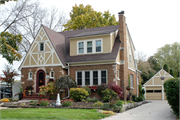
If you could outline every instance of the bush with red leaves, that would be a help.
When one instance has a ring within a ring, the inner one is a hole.
[[[37,102],[40,103],[42,101],[46,101],[50,103],[50,100],[45,98],[41,99]]]
[[[115,82],[109,82],[108,85],[109,89],[113,90],[114,91],[122,98],[123,98],[123,91],[121,87],[115,84]]]
[[[38,102],[40,106],[48,106],[50,102],[49,99],[47,99],[43,98],[45,99],[40,99]]]
[[[63,106],[67,107],[72,105],[74,101],[71,99],[65,99],[61,101]]]

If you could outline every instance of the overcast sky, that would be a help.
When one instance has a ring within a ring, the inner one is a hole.
[[[118,13],[122,10],[126,11],[125,12],[126,22],[128,26],[132,39],[136,49],[136,51],[140,51],[147,55],[147,58],[155,53],[156,53],[157,49],[164,46],[166,44],[172,44],[175,42],[180,42],[180,0],[125,0],[92,0],[88,1],[82,0],[62,0],[64,1],[58,0],[40,0],[43,6],[48,8],[53,7],[59,7],[57,8],[61,11],[65,11],[63,12],[66,13],[66,18],[70,20],[69,14],[72,9],[72,6],[81,4],[87,5],[87,4],[91,5],[94,10],[97,11],[103,12],[109,10],[111,14],[115,14],[117,21],[118,19]],[[0,74],[2,74],[2,70],[4,66],[4,64],[6,60],[1,57],[3,56],[0,56]],[[15,62],[15,68],[19,68],[19,63]]]

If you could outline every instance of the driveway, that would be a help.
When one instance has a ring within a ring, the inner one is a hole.
[[[167,101],[163,100],[152,100],[151,103],[144,104],[140,106],[126,111],[122,113],[118,113],[117,115],[111,116],[107,118],[101,119],[104,120],[176,120],[176,116],[172,113],[172,110],[169,105]]]

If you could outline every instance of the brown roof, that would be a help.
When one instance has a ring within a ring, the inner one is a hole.
[[[114,25],[116,26],[112,26],[102,27],[94,28],[78,30],[70,31],[60,32],[58,33],[44,26],[43,26],[54,47],[62,63],[66,66],[66,63],[75,62],[95,61],[106,60],[115,60],[117,56],[119,49],[120,46],[119,35],[117,36],[111,53],[99,54],[86,55],[76,56],[71,56],[69,55],[70,51],[70,40],[69,38],[77,37],[88,36],[93,35],[106,34],[113,32],[114,32],[119,29],[119,25]]]

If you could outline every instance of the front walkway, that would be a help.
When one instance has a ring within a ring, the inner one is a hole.
[[[152,100],[151,103],[144,104],[140,106],[129,110],[122,113],[116,114],[118,115],[111,116],[107,118],[101,120],[176,120],[176,116],[171,112],[173,112],[169,105],[167,101],[163,100]]]

